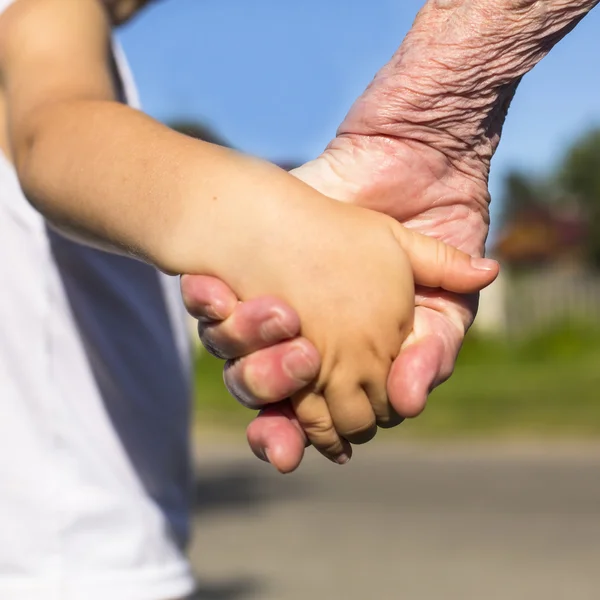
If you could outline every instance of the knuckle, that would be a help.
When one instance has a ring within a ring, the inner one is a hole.
[[[335,460],[336,457],[343,453],[343,446],[341,440],[337,435],[335,440],[331,440],[323,443],[316,443],[315,441],[311,440],[313,446],[323,454],[328,457]]]
[[[315,418],[312,418],[310,422],[304,424],[304,428],[315,438],[325,438],[333,436],[337,438],[337,435],[335,431],[331,417],[328,415],[323,415]]]
[[[280,377],[272,362],[262,353],[228,361],[230,366],[226,366],[225,377],[226,382],[237,391],[237,395],[242,397],[244,405],[248,405],[252,408],[280,401],[290,396],[289,386],[285,380]]]
[[[331,458],[334,458],[343,452],[343,444],[340,437],[334,428],[331,419],[327,417],[323,417],[312,420],[311,423],[303,424],[303,428],[312,445],[325,455]]]
[[[267,344],[273,344],[286,339],[292,339],[298,333],[299,327],[294,327],[294,324],[289,322],[288,316],[281,308],[273,307],[271,316],[257,323],[257,334],[261,341]]]

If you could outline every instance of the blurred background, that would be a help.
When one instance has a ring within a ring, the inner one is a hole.
[[[467,339],[453,378],[434,393],[424,415],[380,436],[370,446],[358,448],[350,466],[333,468],[311,452],[298,473],[284,479],[248,455],[243,431],[251,416],[228,396],[222,384],[220,363],[198,350],[195,449],[198,463],[197,534],[191,551],[202,583],[201,598],[382,598],[494,598],[595,599],[599,597],[600,518],[600,78],[598,68],[600,12],[595,11],[524,79],[513,102],[491,173],[492,223],[489,252],[503,263],[502,277],[483,293],[479,318]],[[267,0],[161,0],[120,31],[120,39],[131,62],[146,112],[182,131],[258,155],[290,168],[318,155],[333,136],[350,105],[397,48],[422,4],[422,0],[306,0],[297,4]]]

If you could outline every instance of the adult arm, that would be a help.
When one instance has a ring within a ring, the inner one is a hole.
[[[508,107],[521,78],[596,5],[598,1],[432,0],[423,7],[402,46],[355,104],[342,125],[338,136],[321,157],[300,170],[299,176],[332,197],[361,204],[389,213],[415,229],[441,238],[473,254],[482,254],[487,233],[489,196],[487,188],[490,161],[497,146]],[[244,357],[228,363],[225,379],[231,391],[247,405],[260,406],[280,400],[304,385],[303,373],[318,369],[318,356],[306,339],[294,338],[299,329],[291,309],[266,299],[238,305],[232,293],[215,280],[187,278],[183,281],[189,308],[201,318],[200,336],[223,357]],[[415,333],[395,363],[388,385],[388,393],[400,415],[413,416],[423,410],[429,391],[450,376],[462,339],[475,314],[475,299],[421,290],[416,299]],[[271,406],[266,416],[259,417],[249,428],[249,440],[257,456],[267,456],[283,472],[295,468],[302,458],[304,439],[286,403]],[[267,315],[275,318],[268,336],[260,325]]]
[[[391,60],[377,75],[371,85],[355,104],[340,129],[339,134],[388,135],[411,138],[444,152],[459,171],[487,178],[490,161],[499,142],[502,128],[511,100],[522,77],[529,71],[598,4],[598,0],[429,0],[419,13],[405,40]]]

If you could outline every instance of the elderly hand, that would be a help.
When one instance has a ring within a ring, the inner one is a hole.
[[[294,174],[329,196],[386,213],[420,232],[437,237],[474,255],[482,253],[488,226],[486,172],[462,174],[440,150],[409,138],[343,133],[334,140],[322,156],[296,170]],[[201,318],[200,334],[206,346],[218,356],[234,360],[227,363],[225,379],[230,391],[248,407],[258,407],[282,400],[307,384],[318,373],[319,357],[309,341],[296,337],[301,326],[293,311],[276,299],[262,298],[241,304],[223,283],[207,278],[187,277],[183,281],[184,296],[192,314]],[[464,335],[474,316],[476,299],[433,290],[419,289],[416,298],[414,329],[390,373],[388,391],[391,404],[400,417],[414,417],[424,409],[428,393],[450,375]],[[249,443],[258,456],[266,457],[282,472],[293,470],[301,461],[305,440],[303,433],[293,419],[293,411],[286,404],[278,404],[263,412],[248,428]],[[361,122],[345,124],[360,132]]]
[[[385,213],[419,232],[434,236],[475,256],[482,256],[489,223],[487,184],[490,160],[499,140],[499,132],[515,86],[470,99],[453,95],[447,79],[453,74],[440,73],[440,62],[423,60],[427,51],[435,52],[435,35],[428,35],[428,23],[440,18],[441,12],[426,8],[396,55],[354,105],[336,137],[320,157],[296,170],[294,174],[326,195]],[[305,386],[319,371],[319,356],[308,341],[297,337],[301,327],[293,311],[275,299],[262,298],[241,305],[225,285],[210,278],[183,278],[183,292],[191,313],[201,318],[200,337],[217,356],[232,359],[226,365],[225,380],[230,391],[248,407],[268,406],[248,428],[248,441],[257,456],[268,459],[280,472],[295,470],[302,458],[306,439],[284,398]],[[475,315],[477,298],[421,288],[417,289],[414,329],[393,365],[388,381],[389,400],[400,419],[417,416],[423,411],[429,392],[451,375],[462,340]],[[483,262],[482,268],[495,270],[496,266]],[[435,77],[425,72],[430,64]]]

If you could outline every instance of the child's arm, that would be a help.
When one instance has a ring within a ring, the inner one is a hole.
[[[0,20],[0,64],[9,111],[9,128],[13,157],[24,191],[32,203],[54,224],[91,242],[131,252],[167,271],[214,272],[213,258],[245,250],[250,226],[249,220],[257,202],[269,203],[283,195],[292,202],[319,195],[273,165],[182,136],[135,110],[116,102],[110,63],[110,27],[99,0],[18,0]],[[203,244],[203,252],[196,251],[192,264],[188,252],[191,243]]]
[[[242,300],[272,292],[298,310],[305,335],[315,343],[323,359],[320,376],[295,409],[315,445],[332,457],[343,455],[344,445],[335,429],[351,440],[362,441],[371,424],[388,410],[385,385],[388,370],[409,328],[414,296],[410,268],[400,247],[405,246],[423,284],[440,285],[454,291],[473,291],[490,282],[494,274],[471,269],[468,257],[433,240],[410,235],[389,217],[328,199],[294,177],[269,164],[182,136],[115,101],[109,60],[110,28],[98,0],[19,0],[0,18],[0,64],[8,110],[12,154],[25,192],[34,205],[56,225],[87,240],[130,252],[168,272],[211,274],[226,280]],[[451,259],[439,278],[428,271],[422,260],[445,251]]]

